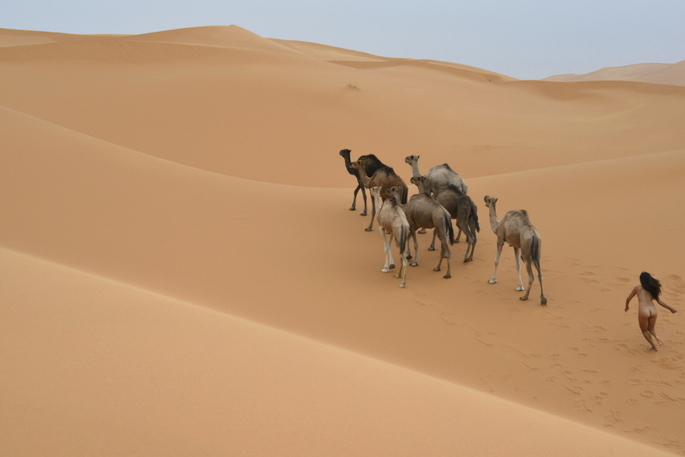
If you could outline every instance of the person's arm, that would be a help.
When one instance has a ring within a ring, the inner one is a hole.
[[[657,303],[669,310],[673,313],[675,313],[678,311],[676,310],[665,303],[659,299],[657,299]]]
[[[629,303],[632,299],[637,293],[639,285],[633,288],[633,289],[629,295],[626,299],[625,311],[627,312],[629,309]]]

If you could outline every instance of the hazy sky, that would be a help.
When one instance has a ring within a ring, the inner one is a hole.
[[[522,79],[535,79],[563,73],[586,73],[603,67],[652,62],[674,63],[685,59],[685,0],[475,0],[471,1],[359,0],[336,1],[320,0],[109,0],[0,0],[0,27],[5,28],[86,34],[97,33],[136,34],[187,27],[213,25],[237,25],[264,37],[316,42],[384,56],[440,60],[475,66]]]

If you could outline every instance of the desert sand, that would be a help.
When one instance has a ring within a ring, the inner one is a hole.
[[[143,35],[78,35],[0,29],[0,368],[0,456],[349,455],[389,456],[504,455],[685,455],[685,323],[683,257],[685,253],[685,86],[634,81],[524,81],[455,63],[384,57],[312,43],[263,38],[237,26],[181,29]],[[465,242],[452,245],[452,279],[433,271],[440,251],[426,251],[431,234],[419,235],[422,264],[409,270],[405,290],[393,274],[382,273],[383,247],[378,231],[364,232],[369,218],[349,209],[356,180],[346,172],[340,149],[352,149],[352,158],[373,153],[409,182],[411,170],[403,158],[419,154],[421,171],[446,162],[463,177],[478,208],[480,230],[473,263],[462,263]],[[540,306],[537,279],[528,301],[519,301],[512,248],[504,247],[497,284],[489,284],[497,245],[483,197],[498,197],[498,217],[513,209],[526,209],[543,240],[541,261],[548,306]],[[653,354],[638,329],[636,301],[625,314],[625,299],[644,270],[663,282],[663,300],[681,312],[673,314],[660,307],[657,328],[666,344]]]

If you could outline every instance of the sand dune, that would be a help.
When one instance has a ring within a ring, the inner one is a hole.
[[[685,61],[681,61],[673,64],[653,63],[636,64],[632,65],[616,67],[609,67],[585,74],[572,74],[558,75],[547,78],[547,80],[562,81],[614,80],[635,81],[659,84],[685,86]]]
[[[73,42],[47,33],[4,30],[0,34],[0,79],[13,90],[0,92],[1,178],[0,283],[3,366],[3,432],[2,452],[14,455],[122,455],[187,455],[201,449],[204,455],[451,455],[457,449],[481,455],[581,455],[685,453],[682,426],[685,344],[681,316],[661,309],[657,326],[668,345],[651,355],[637,327],[636,311],[623,313],[624,299],[644,269],[663,280],[665,301],[681,311],[685,282],[680,268],[685,230],[685,136],[678,124],[685,114],[685,90],[679,87],[620,81],[575,82],[523,81],[452,63],[386,58],[317,44],[266,39],[235,26],[175,30],[137,36],[81,37]],[[354,183],[337,151],[351,148],[353,157],[374,152],[408,181],[412,172],[403,157],[419,153],[421,170],[446,161],[463,176],[479,209],[481,229],[473,263],[461,264],[465,243],[454,244],[451,280],[433,271],[438,254],[426,251],[429,235],[420,236],[421,266],[410,269],[405,291],[394,277],[383,273],[380,235],[362,231],[369,221],[348,210]],[[543,238],[543,268],[548,307],[539,306],[537,280],[528,302],[519,301],[511,248],[503,253],[498,284],[490,285],[496,240],[489,227],[484,195],[498,196],[498,213],[526,207]]]

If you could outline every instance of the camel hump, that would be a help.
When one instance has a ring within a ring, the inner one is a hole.
[[[453,184],[448,184],[447,187],[448,188],[453,191],[457,193],[459,195],[465,195],[461,190],[460,188],[459,188]]]
[[[451,171],[453,171],[450,166],[446,163],[445,163],[443,164],[442,165],[442,166]]]

